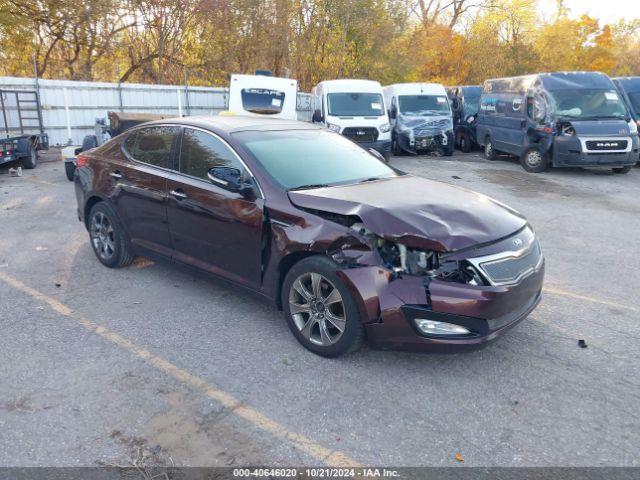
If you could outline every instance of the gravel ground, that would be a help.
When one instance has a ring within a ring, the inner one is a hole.
[[[280,312],[243,292],[192,276],[167,265],[138,261],[129,269],[107,270],[95,260],[82,225],[75,219],[75,195],[60,162],[43,163],[21,178],[0,175],[0,466],[84,466],[102,463],[124,465],[141,458],[156,464],[237,466],[249,464],[290,465],[333,463],[335,459],[349,459],[366,465],[409,466],[453,466],[459,453],[466,466],[640,466],[639,374],[640,304],[638,300],[640,259],[640,169],[621,175],[575,169],[528,175],[511,159],[489,162],[474,153],[447,158],[397,156],[391,163],[409,172],[469,188],[491,196],[523,212],[535,228],[547,258],[547,288],[542,303],[525,322],[483,351],[453,355],[412,354],[365,349],[339,360],[322,359],[301,348],[289,332]],[[584,339],[589,348],[579,348],[578,339]]]

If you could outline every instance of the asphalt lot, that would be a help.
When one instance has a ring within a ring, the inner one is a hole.
[[[477,154],[450,158],[398,157],[391,163],[404,170],[483,192],[523,212],[535,228],[547,258],[546,292],[538,310],[508,335],[479,352],[455,355],[431,355],[376,351],[366,348],[342,359],[326,360],[304,350],[290,334],[281,313],[247,294],[164,265],[138,261],[127,269],[113,270],[102,267],[92,254],[84,227],[75,219],[75,196],[60,162],[44,163],[20,177],[0,176],[0,466],[126,465],[144,455],[146,463],[186,465],[312,465],[352,463],[387,466],[454,466],[459,453],[467,466],[640,466],[640,348],[640,203],[640,167],[625,175],[579,170],[562,170],[538,175],[525,173],[515,161],[487,162]],[[584,339],[589,348],[579,348],[578,339]]]

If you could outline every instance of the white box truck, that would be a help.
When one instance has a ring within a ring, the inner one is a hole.
[[[349,138],[367,149],[373,149],[378,152],[388,161],[390,154],[391,139],[390,132],[390,125],[380,83],[375,81],[350,79],[321,81],[312,89],[313,105],[313,122],[324,126]]]

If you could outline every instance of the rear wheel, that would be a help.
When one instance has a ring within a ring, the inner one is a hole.
[[[497,153],[494,148],[492,140],[490,137],[487,137],[485,141],[484,151],[484,155],[487,160],[491,160],[492,161],[497,159],[498,158]]]
[[[74,179],[74,175],[76,168],[75,164],[72,162],[64,162],[65,166],[65,170],[66,176],[69,181],[73,181]]]
[[[30,140],[27,145],[27,156],[22,159],[22,164],[23,168],[28,169],[34,169],[37,165],[37,150],[35,145]]]
[[[535,147],[530,147],[523,152],[520,159],[521,164],[527,172],[536,173],[544,172],[548,167],[549,163],[548,154]]]
[[[626,174],[630,172],[631,170],[631,166],[623,166],[625,167],[614,168],[612,169],[614,173],[619,174]]]
[[[114,211],[109,205],[104,202],[100,202],[93,206],[89,215],[89,232],[91,245],[98,260],[104,265],[110,268],[118,268],[129,265],[133,259],[124,231]]]
[[[346,286],[336,273],[337,267],[333,261],[323,256],[314,256],[303,260],[293,266],[284,280],[282,291],[282,302],[289,327],[296,338],[304,347],[316,354],[327,357],[337,357],[356,350],[362,345],[364,333],[356,303]]]

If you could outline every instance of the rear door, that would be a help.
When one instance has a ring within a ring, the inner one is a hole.
[[[211,168],[221,166],[238,168],[245,176],[250,174],[237,155],[226,142],[216,135],[201,129],[185,127],[182,134],[180,154],[176,170],[168,181],[168,216],[175,260],[228,278],[256,289],[261,284],[262,258],[263,198],[248,198],[237,192],[232,192],[212,182],[206,175]]]
[[[176,148],[180,130],[177,126],[151,126],[137,129],[131,132],[123,144],[124,157],[122,162],[111,164],[109,173],[112,189],[111,197],[134,246],[142,247],[157,253],[170,257],[172,253],[172,247],[167,218],[167,178],[171,175],[172,158]]]

